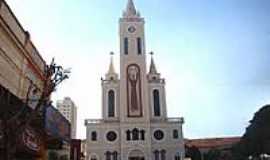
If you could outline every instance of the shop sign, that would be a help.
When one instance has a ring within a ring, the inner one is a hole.
[[[71,127],[69,121],[56,109],[52,106],[48,106],[47,108],[46,106],[45,121],[45,129],[47,134],[55,138],[57,138],[64,141],[69,142],[70,140],[71,131]]]
[[[20,152],[26,152],[28,153],[37,155],[41,149],[42,143],[41,135],[37,132],[31,127],[24,127],[22,130],[22,131],[18,137],[18,144],[17,151]]]

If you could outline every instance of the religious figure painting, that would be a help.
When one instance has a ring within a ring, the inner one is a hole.
[[[138,65],[136,64],[132,64],[127,67],[127,92],[128,116],[131,117],[141,117],[142,115],[142,110],[141,91],[141,84],[140,69]]]

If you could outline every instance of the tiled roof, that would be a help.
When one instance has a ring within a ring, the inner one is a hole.
[[[185,145],[189,147],[195,146],[196,147],[200,149],[202,149],[217,148],[231,146],[239,142],[241,138],[242,137],[225,137],[221,138],[214,138],[198,139],[186,139],[185,141]]]

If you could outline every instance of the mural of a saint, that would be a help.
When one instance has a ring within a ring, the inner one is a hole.
[[[142,112],[141,107],[142,109],[141,102],[141,84],[140,73],[140,69],[138,65],[134,64],[130,65],[129,65],[127,69],[127,81],[128,103],[128,110],[129,114],[127,114],[131,117],[135,117],[142,116]]]

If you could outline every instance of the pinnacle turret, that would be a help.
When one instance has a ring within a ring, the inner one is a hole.
[[[109,64],[109,69],[106,75],[106,78],[107,80],[116,79],[118,78],[118,75],[115,71],[115,69],[113,61],[113,57],[114,53],[113,52],[109,53],[111,54],[110,65]]]
[[[107,74],[115,74],[115,70],[113,60],[113,52],[109,53],[111,54],[111,57],[109,69]]]
[[[154,61],[153,56],[153,52],[150,52],[151,56],[151,61],[150,65],[149,74],[158,74]]]

